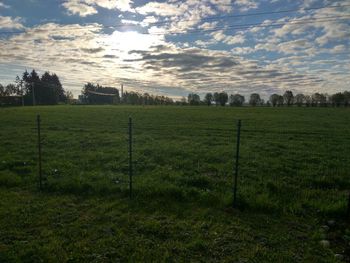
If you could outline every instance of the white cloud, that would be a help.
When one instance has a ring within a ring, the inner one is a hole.
[[[225,33],[224,35],[224,30],[220,30],[218,31],[212,32],[210,35],[218,42],[223,41],[226,37]]]
[[[72,0],[62,4],[68,11],[69,14],[76,15],[74,14],[81,16],[81,17],[85,17],[90,15],[97,14],[98,12],[95,7],[92,6],[78,0]]]
[[[18,17],[14,18],[7,16],[0,16],[0,28],[3,29],[23,29],[24,27],[21,22],[21,18]]]
[[[203,1],[197,0],[189,0],[182,2],[173,1],[165,2],[149,2],[142,6],[136,8],[136,12],[142,15],[152,15],[163,21],[161,26],[157,27],[158,28],[153,27],[150,32],[161,32],[182,33],[186,32],[191,29],[194,29],[196,25],[200,23],[202,19],[212,15],[216,15],[216,11],[213,9],[208,0]]]
[[[255,0],[237,0],[233,2],[240,7],[240,11],[247,11],[251,9],[255,9],[258,8],[259,5],[257,1]]]
[[[224,32],[224,30],[219,30],[221,31],[217,31],[210,34],[217,42],[222,42],[229,45],[240,44],[244,43],[245,41],[245,37],[243,33],[237,33],[234,35],[226,35]]]
[[[233,10],[233,6],[231,2],[231,0],[210,0],[211,3],[216,6],[216,8],[223,12],[229,13],[230,12]]]
[[[0,3],[0,8],[6,8],[6,9],[10,8],[10,6],[5,4],[1,2]]]
[[[335,54],[338,53],[342,53],[347,51],[347,47],[344,45],[338,45],[334,47],[333,47],[330,52]]]
[[[199,40],[195,41],[195,45],[196,45],[200,47],[207,48],[209,46],[217,43],[215,39],[210,39],[212,40]]]
[[[145,27],[150,26],[150,25],[158,22],[158,19],[154,16],[149,16],[145,17],[141,23],[141,25]]]
[[[210,30],[216,28],[218,26],[219,22],[215,21],[217,22],[206,22],[202,24],[199,26],[197,27],[200,29],[206,30]]]
[[[323,28],[322,31],[323,29],[324,34],[316,39],[316,43],[320,44],[319,45],[323,46],[329,43],[329,42],[343,40],[349,39],[350,37],[349,25],[345,23],[341,23],[333,21],[329,22],[319,22],[318,25],[319,26]]]
[[[127,19],[123,19],[122,18],[121,23],[131,25],[137,25],[141,23],[142,22],[138,21]]]
[[[248,47],[236,47],[231,50],[233,54],[240,55],[248,54],[254,52],[255,50],[254,48]]]
[[[255,45],[255,49],[258,50],[265,50],[271,52],[277,52],[285,54],[308,53],[310,56],[315,54],[316,50],[311,42],[306,39],[297,39],[295,40],[285,41],[277,43],[274,43],[273,41],[262,43]]]
[[[327,4],[326,2],[328,1],[321,0],[323,1],[317,0],[303,0],[302,3],[302,7],[306,8],[310,8],[311,7],[315,5],[313,4],[317,4],[320,5],[320,2],[324,2],[322,4],[326,5]]]
[[[245,41],[245,36],[242,34],[236,34],[238,35],[228,36],[227,36],[225,40],[223,42],[229,45],[240,44],[244,43]]]
[[[185,13],[176,19],[171,25],[170,30],[173,31],[180,31],[182,32],[193,28],[202,21],[202,19],[208,16],[215,14],[214,10],[212,10],[210,6],[204,5],[198,5],[187,9],[192,11],[190,11]]]
[[[340,18],[350,11],[350,8],[344,7],[339,7],[337,8],[325,8],[317,10],[311,13],[305,14],[301,11],[302,16],[292,18],[286,17],[277,21],[285,24],[279,28],[271,30],[276,40],[285,39],[301,35],[307,35],[310,37],[314,37],[313,41],[316,41],[317,45],[323,46],[331,42],[343,41],[350,38],[350,34],[348,29],[349,25],[347,20],[343,20]],[[305,1],[304,4],[310,4],[315,1]],[[332,19],[326,19],[329,17],[334,18]],[[338,17],[340,19],[334,19]]]
[[[178,16],[184,14],[187,10],[186,11],[187,7],[185,4],[172,4],[168,3],[152,2],[148,2],[147,4],[141,7],[137,7],[136,10],[139,13],[143,15],[154,14],[158,16]]]
[[[294,40],[283,42],[277,45],[277,49],[279,52],[286,53],[294,53],[298,51],[296,50],[305,50],[306,47],[311,47],[312,45],[305,39],[296,39],[298,40]]]
[[[132,0],[68,0],[61,5],[66,8],[68,10],[69,14],[78,15],[84,17],[91,15],[97,14],[98,12],[96,8],[99,7],[107,9],[118,9],[123,12],[128,11],[133,12],[133,10],[131,6],[133,2]]]
[[[132,7],[130,6],[134,3],[133,2],[132,0],[85,0],[87,4],[96,5],[103,8],[110,9],[117,9],[123,12],[128,11],[133,11]]]

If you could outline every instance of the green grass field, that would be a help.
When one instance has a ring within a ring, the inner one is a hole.
[[[0,108],[0,262],[190,262],[338,262],[333,254],[343,252],[350,236],[342,220],[346,211],[348,191],[350,187],[350,109],[318,108],[255,108],[99,106],[54,106],[48,107]],[[232,209],[232,192],[236,137],[236,121],[242,119],[240,164],[238,186],[239,209]],[[128,197],[128,116],[133,118],[134,191],[132,201]],[[42,119],[43,155],[43,173],[45,178],[42,191],[38,191],[36,114],[40,114]],[[336,219],[337,225],[325,234],[320,228],[330,219]],[[319,245],[321,239],[328,239],[332,242],[328,249]]]

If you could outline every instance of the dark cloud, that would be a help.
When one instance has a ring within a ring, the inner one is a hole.
[[[187,74],[182,74],[178,77],[181,77],[183,79],[202,79],[207,77],[207,75],[202,73],[185,73]]]
[[[150,69],[159,70],[169,68],[173,68],[180,72],[186,72],[195,70],[210,69],[216,69],[221,71],[230,68],[237,66],[239,63],[236,59],[228,57],[222,56],[214,56],[205,54],[196,49],[189,49],[182,52],[174,53],[167,52],[159,53],[154,52],[154,50],[150,51],[140,51],[138,50],[130,51],[129,54],[136,54],[141,56],[141,58],[131,59],[127,59],[123,61],[128,62],[133,62],[140,61],[144,62],[144,66]]]
[[[274,78],[286,75],[287,74],[289,75],[290,73],[281,72],[276,70],[269,70],[261,69],[257,68],[256,70],[238,70],[237,74],[238,73],[240,75],[245,75],[256,78]]]
[[[92,54],[97,53],[104,51],[104,48],[100,47],[96,48],[83,48],[80,50],[86,53]]]
[[[104,58],[110,58],[108,59],[118,58],[118,56],[109,54],[107,54],[102,57]]]
[[[165,46],[161,45],[152,47],[152,49],[147,51],[141,50],[133,50],[128,53],[133,55],[137,58],[127,59],[123,61],[128,63],[139,62],[143,63],[143,69],[152,71],[152,75],[155,79],[159,77],[166,79],[167,76],[171,76],[178,80],[177,85],[181,85],[186,90],[191,90],[195,87],[198,93],[203,94],[206,92],[225,91],[230,93],[235,92],[239,92],[242,94],[257,92],[266,97],[272,93],[280,93],[281,89],[290,89],[295,90],[297,83],[307,83],[307,85],[315,85],[323,80],[308,74],[296,74],[295,72],[284,69],[264,67],[259,65],[259,61],[253,60],[244,60],[227,52],[216,51],[204,49],[192,48],[182,48],[171,46]],[[159,87],[162,85],[155,85],[162,89],[167,87]]]
[[[161,52],[170,51],[171,49],[171,47],[170,46],[162,45],[155,45],[157,46],[153,46],[149,47],[154,51],[152,52]]]
[[[63,36],[58,36],[54,35],[50,37],[52,38],[52,39],[56,41],[63,41],[68,40],[70,41],[75,40],[75,37]]]
[[[70,63],[74,63],[84,65],[94,66],[98,67],[99,66],[98,63],[90,61],[88,61],[81,59],[77,59],[69,58],[67,59],[62,59],[62,61],[68,64]]]

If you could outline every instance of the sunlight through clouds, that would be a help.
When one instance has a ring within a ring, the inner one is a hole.
[[[163,36],[158,35],[141,34],[137,32],[133,31],[129,31],[125,32],[114,31],[112,34],[105,37],[106,39],[104,43],[111,51],[116,51],[125,54],[126,58],[127,58],[130,51],[135,50],[140,50],[145,51],[150,50],[151,46],[156,46],[164,43]]]

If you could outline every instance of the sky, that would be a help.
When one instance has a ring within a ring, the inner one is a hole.
[[[281,94],[287,90],[307,94],[318,92],[329,94],[350,89],[350,0],[180,0],[155,1],[133,0],[0,0],[0,84],[14,83],[15,76],[34,69],[40,73],[47,71],[58,74],[65,89],[72,91],[75,96],[79,95],[85,83],[90,82],[118,88],[123,83],[126,90],[144,92],[178,98],[193,92],[202,96],[208,92],[226,92],[230,94],[238,93],[246,96],[255,92],[266,98],[273,93]]]

